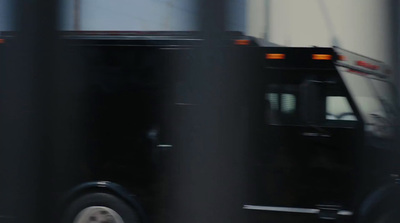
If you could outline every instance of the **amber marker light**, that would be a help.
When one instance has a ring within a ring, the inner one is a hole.
[[[235,45],[250,45],[250,40],[235,40]]]
[[[266,53],[266,59],[285,59],[285,54],[272,53],[268,53],[267,55]]]
[[[315,60],[332,60],[332,55],[328,54],[312,54],[312,59]]]

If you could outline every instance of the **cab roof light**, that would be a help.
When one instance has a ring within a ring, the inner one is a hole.
[[[5,39],[0,39],[0,44],[5,43]]]
[[[273,53],[270,53],[266,54],[266,59],[285,59],[286,54],[285,56],[285,54]]]
[[[332,55],[328,54],[312,54],[312,59],[315,60],[332,60]]]
[[[239,40],[235,40],[234,44],[237,45],[250,45],[250,40],[240,39]]]

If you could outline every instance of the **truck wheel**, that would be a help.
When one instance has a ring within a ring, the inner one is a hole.
[[[98,192],[84,195],[72,202],[68,208],[62,220],[63,223],[140,223],[139,217],[135,210],[123,201],[115,196],[107,193],[102,193]]]

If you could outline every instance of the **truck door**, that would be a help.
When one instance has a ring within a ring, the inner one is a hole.
[[[258,96],[259,104],[252,109],[256,109],[253,127],[254,143],[252,147],[251,173],[249,173],[251,183],[250,198],[243,209],[258,210],[257,213],[278,214],[290,213],[292,218],[295,214],[317,218],[318,215],[324,215],[324,209],[333,210],[334,214],[342,210],[341,214],[352,214],[342,211],[348,207],[354,185],[355,173],[355,152],[359,145],[359,116],[349,95],[336,71],[325,71],[321,70],[311,71],[268,70],[269,77],[263,83],[263,96]]]

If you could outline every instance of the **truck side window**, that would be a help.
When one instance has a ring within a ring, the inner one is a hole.
[[[296,109],[296,99],[295,95],[291,94],[288,94],[284,93],[282,94],[281,95],[281,104],[282,102],[281,108],[281,112],[285,114],[294,114]]]
[[[279,100],[278,98],[279,94],[277,93],[267,93],[266,96],[266,100],[269,102],[270,108],[272,111],[278,111],[279,109]]]
[[[346,97],[342,96],[327,96],[326,99],[326,120],[330,120],[351,121],[357,121],[357,119],[353,112],[353,111]]]
[[[270,92],[265,94],[265,119],[266,123],[271,124],[293,124],[297,122],[296,105],[296,95],[288,93],[282,93]]]

